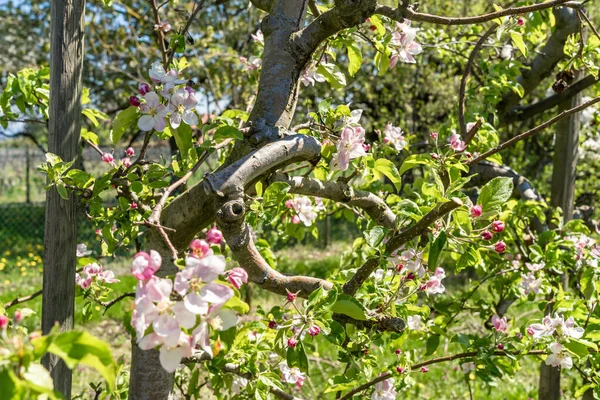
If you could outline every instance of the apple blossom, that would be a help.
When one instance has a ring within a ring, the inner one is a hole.
[[[417,331],[421,329],[422,321],[422,317],[419,315],[413,315],[407,317],[407,324],[410,330],[412,330]]]
[[[135,151],[132,147],[128,147],[125,151],[125,153],[127,157],[131,157],[135,155]]]
[[[460,135],[456,133],[453,133],[449,139],[450,144],[451,148],[458,152],[460,152],[464,151],[466,147],[466,142],[462,141]]]
[[[371,400],[396,400],[397,395],[394,384],[394,378],[389,378],[375,384],[374,391],[371,397]]]
[[[563,347],[560,343],[554,342],[549,347],[551,354],[547,356],[545,361],[546,365],[550,365],[554,367],[560,367],[564,369],[571,369],[573,365],[572,359],[567,352],[563,351]]]
[[[109,270],[105,270],[105,271],[100,272],[96,277],[99,282],[109,283],[113,283],[120,282],[120,280],[115,278],[114,272]]]
[[[83,243],[76,245],[76,256],[79,258],[87,256],[91,254],[92,252],[88,250],[86,245]]]
[[[236,267],[229,271],[228,275],[227,276],[228,281],[237,289],[240,289],[242,285],[248,282],[248,275],[246,271],[242,268]]]
[[[15,324],[19,324],[23,321],[25,317],[23,313],[19,310],[16,310],[13,315],[13,320]]]
[[[129,100],[129,104],[133,107],[138,107],[142,104],[141,103],[140,99],[136,96],[130,96]]]
[[[404,266],[400,270],[404,269],[409,272],[414,272],[418,274],[419,278],[423,277],[425,273],[425,267],[423,264],[423,252],[418,252],[412,248],[408,250],[404,251],[399,255],[396,253],[398,252],[392,253],[392,257],[388,258],[388,261],[392,263],[392,265],[396,266],[400,265]]]
[[[292,199],[288,199],[287,201],[286,199],[285,206],[287,208],[293,208],[294,206],[294,201]]]
[[[87,274],[85,278],[84,278],[78,273],[76,273],[75,279],[76,285],[80,286],[84,290],[89,288],[91,285],[93,278]]]
[[[143,96],[149,92],[151,91],[151,87],[146,83],[140,83],[138,86],[138,93]]]
[[[290,368],[285,362],[279,363],[279,367],[282,373],[282,381],[295,384],[299,388],[301,388],[306,378],[305,374],[301,372],[299,368],[295,367]]]
[[[410,27],[410,21],[406,21],[405,23],[397,25],[401,32],[397,31],[393,32],[390,44],[394,49],[394,53],[390,59],[390,68],[394,68],[398,61],[401,61],[405,63],[416,63],[414,56],[420,54],[422,51],[422,46],[418,43],[415,40],[418,29]]]
[[[198,117],[195,112],[195,109],[198,103],[198,100],[195,95],[188,90],[181,88],[176,91],[171,97],[169,105],[169,111],[171,112],[170,119],[171,128],[177,129],[180,125],[182,121],[191,126],[196,126],[198,123]]]
[[[99,264],[95,263],[91,263],[86,265],[83,267],[83,272],[91,276],[98,274],[102,272],[102,268]]]
[[[437,141],[437,140],[439,136],[438,132],[432,131],[430,134],[430,136],[432,139]]]
[[[237,395],[239,394],[245,389],[249,382],[249,380],[243,377],[238,375],[234,375],[231,386],[231,390],[232,394]]]
[[[134,257],[132,264],[131,271],[134,276],[139,280],[147,280],[151,278],[154,274],[160,267],[162,262],[162,259],[159,253],[151,249],[150,254],[143,252],[138,252]]]
[[[508,328],[506,317],[500,317],[496,314],[494,314],[491,321],[495,330],[498,332],[505,332],[509,329]]]
[[[525,24],[525,20],[521,17],[518,17],[517,21],[517,25],[522,26],[526,25]]]
[[[212,250],[210,249],[210,245],[203,239],[193,239],[189,247],[190,249],[194,255],[200,258],[204,257],[204,256],[212,254]]]
[[[467,374],[476,369],[476,364],[473,362],[468,362],[461,364],[461,369],[463,373]]]
[[[295,215],[293,216],[292,217],[291,222],[296,225],[301,223],[301,221],[299,217],[297,216],[299,215]]]
[[[561,317],[552,317],[548,315],[543,318],[542,324],[533,324],[529,326],[527,332],[535,338],[541,338],[539,337],[549,336],[553,334],[558,326],[562,324],[563,320]]]
[[[4,330],[5,329],[6,329],[8,325],[9,319],[6,315],[0,315],[0,329]]]
[[[132,164],[131,159],[128,157],[124,157],[121,161],[122,164],[125,168],[129,168]]]
[[[321,331],[320,327],[316,325],[313,325],[309,327],[307,331],[309,335],[313,337],[318,335]]]
[[[346,126],[342,131],[340,138],[337,144],[337,156],[333,161],[333,166],[337,165],[341,171],[346,171],[348,168],[351,160],[366,155],[363,145],[365,138],[365,134],[364,129],[360,126]]]
[[[288,292],[286,298],[288,302],[293,302],[296,298],[296,293]]]
[[[499,253],[503,253],[506,249],[506,244],[502,241],[498,241],[494,246],[494,250]]]
[[[131,203],[130,204],[130,208],[135,210],[135,209],[139,208],[138,207],[137,203],[133,202]]]
[[[244,57],[240,57],[240,61],[244,66],[244,70],[248,71],[252,71],[257,70],[261,67],[262,63],[262,59],[259,58],[254,56],[251,56],[249,61],[248,59]]]
[[[219,245],[222,241],[223,239],[223,235],[221,231],[217,228],[215,227],[211,227],[213,228],[209,229],[206,235],[206,239],[209,244]]]
[[[390,144],[399,152],[405,148],[408,144],[403,135],[403,132],[401,128],[388,123],[385,127],[384,132],[384,142]]]
[[[484,240],[488,241],[492,239],[493,238],[493,234],[492,233],[488,231],[485,231],[481,233],[481,238]]]
[[[481,216],[482,214],[482,206],[480,205],[473,205],[470,209],[470,216],[474,218],[477,218]]]
[[[264,45],[264,37],[263,33],[260,29],[258,30],[257,30],[255,34],[251,34],[252,39],[256,42],[262,45]]]
[[[105,153],[107,152],[103,153],[101,157],[104,162],[108,163],[112,163],[114,159],[112,154],[110,153]]]
[[[433,276],[431,276],[429,280],[425,283],[425,290],[428,295],[435,294],[439,294],[444,292],[445,288],[441,282],[445,277],[445,272],[441,267],[437,267]]]
[[[213,352],[209,342],[210,336],[209,328],[220,331],[224,331],[234,327],[237,323],[237,317],[234,311],[227,309],[223,309],[219,306],[211,306],[207,314],[197,328],[193,331],[192,336],[193,342],[197,344],[211,357],[213,357]]]
[[[421,372],[426,373],[429,371],[427,367],[421,367],[420,370]]]
[[[169,22],[165,21],[164,21],[159,24],[155,24],[154,27],[155,30],[165,32],[163,33],[169,32],[172,28],[171,24]]]
[[[560,325],[560,333],[565,336],[576,339],[578,339],[582,337],[584,333],[584,329],[581,327],[575,327],[575,322],[573,317],[570,317]]]
[[[363,143],[363,148],[365,151],[366,152],[370,151],[371,147],[371,145],[369,144]]]
[[[493,221],[491,225],[493,231],[497,233],[502,232],[505,228],[505,226],[503,222],[499,220],[495,220],[497,221]]]
[[[149,75],[152,81],[156,83],[171,84],[175,81],[178,75],[177,71],[173,70],[166,72],[161,62],[157,60],[152,65],[149,71]]]
[[[525,295],[528,295],[533,292],[533,293],[538,294],[540,290],[542,282],[542,278],[536,279],[534,273],[529,273],[527,274],[522,274],[522,279],[521,286],[523,289]]]
[[[277,328],[277,324],[276,322],[271,320],[272,321],[269,321],[268,325],[269,329],[275,329]]]
[[[302,73],[300,77],[300,82],[306,87],[310,85],[313,86],[318,82],[320,83],[325,82],[325,77],[319,73],[315,71],[314,65],[311,65],[305,69]]]
[[[315,212],[313,204],[309,197],[303,196],[296,196],[292,201],[292,206],[299,220],[306,226],[310,226],[313,222],[319,215]],[[292,221],[293,223],[297,222]]]
[[[138,128],[143,131],[150,131],[153,129],[161,133],[166,127],[166,118],[168,111],[166,107],[160,103],[158,95],[154,92],[148,92],[144,97],[145,103],[139,106],[139,111],[143,114],[138,121]]]
[[[400,355],[402,352],[402,350],[400,349],[396,349],[395,352],[396,355]]]

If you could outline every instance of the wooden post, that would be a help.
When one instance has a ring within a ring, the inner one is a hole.
[[[31,203],[30,190],[30,155],[29,146],[26,146],[26,174],[25,178],[26,182],[26,203],[29,204]]]
[[[50,101],[48,143],[48,151],[58,155],[66,162],[75,159],[78,154],[77,147],[80,139],[81,113],[82,70],[84,52],[84,22],[85,0],[53,0],[51,6]],[[75,283],[77,232],[77,209],[75,196],[70,194],[68,200],[63,200],[55,189],[50,189],[46,196],[42,317],[42,331],[47,334],[57,323],[62,331],[73,329]],[[44,366],[49,370],[54,382],[55,389],[62,393],[66,399],[71,399],[71,372],[63,362],[55,356],[46,356],[43,360]]]

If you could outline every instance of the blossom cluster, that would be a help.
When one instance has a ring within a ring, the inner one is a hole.
[[[114,272],[109,270],[103,270],[102,266],[95,262],[91,262],[83,267],[82,274],[76,272],[75,279],[76,284],[84,290],[90,288],[93,282],[100,284],[107,283],[115,283],[120,281],[115,278]],[[92,252],[88,250],[86,245],[82,243],[77,245],[76,250],[76,256],[80,258],[89,256]]]
[[[332,167],[337,167],[342,171],[346,171],[348,168],[351,160],[366,155],[366,152],[364,147],[365,139],[365,130],[359,123],[362,113],[362,109],[352,110],[350,117],[345,119],[337,146],[337,152],[332,160]]]
[[[220,255],[215,255],[208,245],[204,246],[205,241],[198,239],[191,244],[191,254],[185,258],[185,267],[176,274],[174,280],[156,277],[155,273],[161,268],[162,259],[158,252],[151,249],[150,253],[142,252],[135,255],[132,265],[132,273],[138,280],[135,299],[135,306],[132,316],[132,326],[135,328],[138,346],[144,350],[160,347],[160,363],[166,371],[173,372],[180,363],[182,358],[190,357],[196,349],[200,349],[212,357],[214,352],[210,342],[211,330],[227,330],[237,324],[237,315],[233,310],[223,307],[235,294],[232,288],[216,281],[219,276],[226,276],[231,285],[238,288],[247,281],[247,273],[239,267],[225,273],[225,258]],[[215,231],[209,236],[215,241]]]
[[[422,279],[427,275],[428,279],[418,287],[428,295],[439,294],[446,292],[442,281],[446,276],[444,269],[438,266],[432,273],[428,271],[423,260],[423,252],[418,252],[412,248],[401,252],[394,252],[388,260],[393,266],[393,270],[388,269],[386,273],[380,269],[375,271],[374,275],[375,279],[380,279],[394,271],[399,274],[402,281],[409,281],[417,278]]]
[[[176,130],[183,122],[190,126],[197,126],[199,121],[196,112],[198,101],[194,89],[184,84],[188,82],[179,78],[179,72],[173,68],[167,72],[159,60],[152,64],[149,74],[151,82],[155,85],[154,89],[147,83],[141,83],[138,87],[139,96],[131,96],[129,101],[131,106],[138,108],[142,115],[138,121],[138,128],[143,131],[152,131],[163,132],[167,126],[167,116],[170,126]]]
[[[314,198],[315,204],[313,204],[310,198],[305,196],[295,196],[295,197],[286,201],[284,206],[294,211],[291,221],[294,224],[298,224],[302,223],[306,226],[311,226],[318,216],[318,212],[323,211],[325,207],[321,198],[316,197]]]
[[[415,41],[418,30],[410,26],[410,21],[406,20],[402,23],[397,23],[397,30],[392,33],[392,38],[390,44],[393,50],[390,60],[390,68],[394,68],[399,60],[405,63],[416,63],[414,56],[420,54],[422,51],[422,46]]]

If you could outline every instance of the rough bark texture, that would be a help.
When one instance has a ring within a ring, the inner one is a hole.
[[[83,49],[85,0],[53,0],[51,14],[50,98],[48,146],[49,152],[59,155],[67,162],[77,157],[80,131]],[[77,234],[77,208],[75,195],[70,194],[68,200],[63,200],[54,188],[47,192],[46,205],[42,313],[42,331],[47,334],[58,322],[61,330],[69,330],[73,328]],[[46,356],[43,360],[44,366],[49,369],[56,390],[60,391],[68,400],[71,395],[71,372],[57,356]]]

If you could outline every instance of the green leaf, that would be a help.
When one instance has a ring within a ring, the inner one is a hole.
[[[302,341],[299,341],[298,346],[297,344],[298,356],[298,368],[303,372],[308,374],[309,370],[309,364],[305,349]]]
[[[243,140],[244,138],[242,132],[238,129],[232,126],[226,125],[217,128],[213,137],[214,141],[230,138],[238,140]]]
[[[284,198],[287,194],[290,189],[290,185],[284,182],[275,182],[266,189],[264,193],[264,205],[265,207],[281,205]]]
[[[335,287],[329,290],[325,290],[322,286],[317,290],[312,292],[308,300],[308,307],[316,312],[315,313],[321,314],[329,310],[335,303],[337,299],[338,295],[338,291]]]
[[[374,248],[378,246],[384,238],[387,232],[387,229],[381,226],[377,226],[372,229],[368,231],[365,232],[365,238],[368,245]]]
[[[343,314],[355,319],[364,321],[367,320],[366,310],[363,305],[359,302],[353,297],[343,294],[338,296],[336,303],[332,307],[332,311],[336,313]]]
[[[376,27],[376,30],[379,36],[384,36],[386,33],[386,29],[383,23],[380,18],[376,15],[372,15],[369,19],[371,24]]]
[[[388,70],[390,63],[390,53],[388,48],[384,46],[379,43],[376,43],[376,47],[378,51],[376,52],[374,60],[376,67],[378,70],[378,75],[383,75]]]
[[[184,159],[188,158],[188,154],[189,150],[193,145],[192,138],[192,130],[190,126],[186,124],[182,123],[176,130],[172,130],[177,146],[180,151],[180,156]]]
[[[344,74],[337,65],[329,63],[321,63],[317,69],[317,72],[324,76],[327,81],[332,87],[336,89],[340,89],[346,86],[346,78]]]
[[[352,78],[360,69],[363,60],[362,55],[361,49],[355,41],[346,41],[349,62],[348,67],[348,72]]]
[[[375,165],[373,169],[374,172],[383,174],[392,182],[397,190],[400,190],[401,186],[401,175],[397,168],[391,160],[381,158],[376,160],[375,161]]]
[[[59,184],[56,185],[56,190],[57,188],[58,193],[64,200],[68,200],[68,193],[64,185],[59,183]]]
[[[35,339],[33,342],[37,354],[40,355],[46,352],[54,354],[61,358],[70,369],[74,368],[79,364],[83,364],[95,369],[99,373],[103,376],[110,390],[114,390],[116,375],[116,365],[113,359],[109,346],[104,342],[94,337],[87,332],[75,331],[71,331],[56,334],[55,333]]]
[[[430,336],[429,336],[426,342],[426,356],[432,355],[436,350],[439,345],[440,341],[440,335],[432,335]]]
[[[103,120],[107,120],[109,119],[108,115],[98,110],[94,109],[84,109],[83,111],[82,109],[82,114],[86,116],[92,123],[95,127],[98,127],[99,123],[98,119]]]
[[[487,183],[482,189],[477,200],[477,204],[481,205],[484,213],[489,212],[499,212],[502,210],[502,206],[510,199],[514,187],[512,178],[506,177],[496,177]]]
[[[225,307],[229,308],[235,311],[239,314],[247,314],[250,308],[248,304],[240,299],[239,297],[235,296],[226,302]]]
[[[428,259],[428,266],[430,270],[434,270],[436,268],[439,257],[446,243],[447,239],[446,232],[442,231],[434,242],[431,244]]]
[[[84,128],[82,128],[81,131],[81,137],[83,140],[87,140],[97,145],[98,145],[99,142],[98,137],[96,134]]]
[[[400,168],[399,173],[401,175],[418,165],[431,165],[431,160],[429,156],[422,154],[415,155],[411,155],[405,159],[403,163]]]
[[[521,34],[517,32],[510,32],[510,36],[514,45],[520,50],[523,55],[523,56],[527,57],[528,53],[527,48],[523,40],[523,38]]]
[[[111,140],[113,144],[117,144],[117,143],[127,129],[137,120],[138,112],[136,107],[131,106],[126,109],[122,111],[117,115],[113,121],[112,128],[110,135]]]

